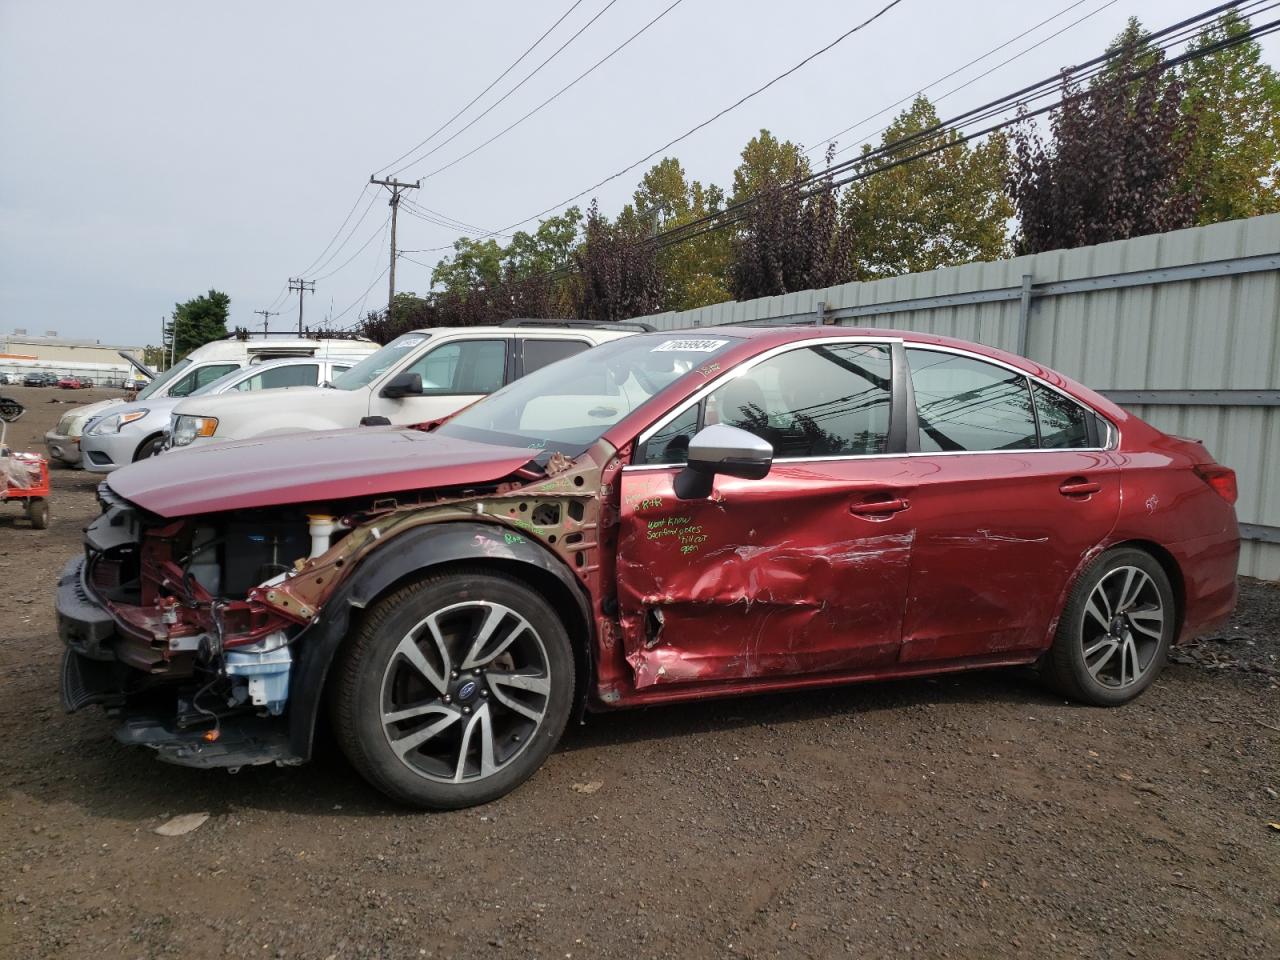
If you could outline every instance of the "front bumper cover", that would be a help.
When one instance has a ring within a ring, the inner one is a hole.
[[[51,431],[46,433],[44,437],[46,448],[51,458],[65,464],[73,466],[78,465],[81,461],[81,454],[78,438],[67,436]]]

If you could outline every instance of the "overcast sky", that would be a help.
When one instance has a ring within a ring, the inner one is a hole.
[[[231,294],[233,324],[260,324],[252,311],[277,304],[276,329],[296,320],[296,300],[282,297],[286,280],[314,263],[375,172],[384,169],[473,98],[572,5],[572,0],[490,0],[484,3],[219,0],[203,3],[168,0],[0,0],[0,327],[134,344],[158,341],[161,319],[180,301],[214,287]],[[682,0],[665,16],[582,82],[494,143],[430,178],[411,197],[430,209],[487,229],[501,228],[563,200],[628,165],[818,49],[884,5],[885,0]],[[691,177],[728,185],[742,146],[761,126],[808,146],[916,91],[1069,6],[1074,9],[927,92],[936,97],[1093,11],[1099,12],[942,102],[947,117],[1099,53],[1132,14],[1153,30],[1206,8],[1208,0],[968,0],[904,0],[883,18],[673,149]],[[667,8],[671,0],[582,0],[553,34],[429,148],[480,112],[598,13],[600,18],[516,93],[456,139],[399,176],[415,179],[466,153],[536,106]],[[308,320],[344,312],[345,325],[388,260],[382,196],[331,262],[306,274],[321,279],[370,241],[349,264],[318,283],[306,306]],[[462,232],[401,214],[399,246],[407,251],[446,246]],[[618,211],[644,167],[597,190],[603,210]],[[400,260],[398,288],[424,292],[430,269]],[[385,279],[368,294],[366,310],[385,304]],[[841,139],[874,135],[889,114]],[[1264,41],[1270,62],[1278,61],[1275,36]],[[432,264],[443,254],[425,251],[411,256]]]

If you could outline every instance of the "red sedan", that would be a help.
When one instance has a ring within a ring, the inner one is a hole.
[[[81,389],[84,385],[82,381],[76,377],[69,376],[60,378],[57,382],[58,387],[64,389]]]
[[[448,808],[492,800],[524,781],[550,753],[573,712],[1007,665],[1033,665],[1057,690],[1086,703],[1115,706],[1135,698],[1157,678],[1171,646],[1225,619],[1236,599],[1235,477],[1197,441],[1168,436],[1079,384],[1033,362],[972,343],[907,333],[843,328],[716,328],[625,337],[542,369],[438,424],[307,434],[167,454],[112,473],[103,488],[104,514],[87,529],[85,555],[71,561],[57,591],[61,634],[68,644],[63,697],[71,708],[99,702],[126,721],[120,736],[179,764],[228,767],[309,759],[322,703],[353,765],[386,794],[413,805]]]

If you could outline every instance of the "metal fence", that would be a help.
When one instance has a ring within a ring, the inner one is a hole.
[[[1271,215],[1070,250],[1058,251],[785,295],[636,318],[665,329],[744,323],[835,323],[875,328],[893,328],[964,338],[1020,353],[1091,386],[1164,431],[1202,439],[1217,459],[1237,470],[1240,492],[1237,508],[1244,540],[1240,570],[1246,575],[1280,580],[1280,215]]]

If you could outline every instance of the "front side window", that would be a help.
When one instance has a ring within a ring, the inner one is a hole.
[[[938,351],[907,349],[906,353],[911,373],[919,431],[919,450],[926,452],[949,451],[994,451],[1033,448],[1037,446],[1036,420],[1027,379],[1024,375],[977,359]]]
[[[855,456],[882,453],[887,449],[891,403],[891,355],[888,346],[873,344],[831,344],[799,348],[758,363],[710,393],[701,403],[691,407],[649,437],[637,462],[648,464],[684,463],[691,437],[703,426],[721,423],[741,428],[771,442],[776,458],[802,458],[824,456]]]
[[[708,395],[703,422],[736,426],[771,442],[776,458],[867,455],[886,452],[891,404],[891,356],[888,346],[871,344],[834,344],[797,348],[758,364]]]
[[[407,368],[405,372],[420,374],[424,394],[489,394],[501,387],[505,376],[506,358],[506,340],[455,341],[438,347]]]
[[[299,386],[314,386],[318,384],[318,364],[291,364],[283,366],[268,368],[242,381],[235,389],[239,391],[252,391]]]

